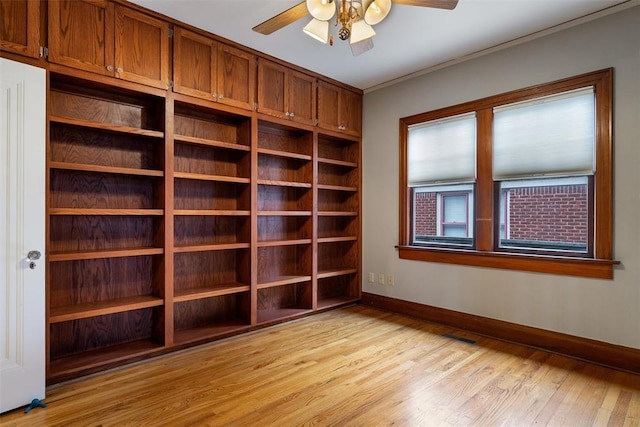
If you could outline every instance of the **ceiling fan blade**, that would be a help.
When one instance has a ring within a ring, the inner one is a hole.
[[[415,6],[437,8],[442,9],[453,10],[457,6],[458,0],[393,0],[393,4],[397,4]]]
[[[366,52],[374,47],[372,38],[369,38],[362,41],[355,43],[350,43],[350,47],[352,52],[352,54],[354,57]]]
[[[305,1],[302,2],[263,22],[252,28],[253,30],[262,34],[267,35],[272,33],[300,19],[308,14],[308,10]]]

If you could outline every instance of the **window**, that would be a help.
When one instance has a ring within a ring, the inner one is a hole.
[[[612,207],[611,114],[612,70],[608,69],[401,119],[401,149],[400,242],[398,247],[401,258],[593,277],[612,278]]]

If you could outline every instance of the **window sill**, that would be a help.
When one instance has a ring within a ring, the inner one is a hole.
[[[603,279],[613,279],[613,266],[621,261],[586,258],[560,257],[491,252],[482,252],[470,250],[464,250],[429,248],[410,246],[396,246],[399,252],[400,259],[474,266],[544,273]]]

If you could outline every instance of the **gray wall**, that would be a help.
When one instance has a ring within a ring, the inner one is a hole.
[[[367,93],[364,98],[363,161],[363,291],[396,298],[640,349],[640,7],[634,7],[599,19]],[[590,279],[485,268],[400,260],[394,247],[398,242],[398,118],[533,85],[543,83],[614,66],[614,257],[623,263],[614,270],[614,280]],[[368,283],[368,272],[394,275],[395,286]]]

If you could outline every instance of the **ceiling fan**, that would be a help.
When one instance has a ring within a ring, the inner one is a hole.
[[[452,10],[457,6],[458,0],[306,0],[253,27],[253,30],[262,34],[268,35],[310,14],[313,18],[303,29],[304,33],[323,43],[333,44],[333,36],[330,32],[330,22],[335,15],[335,27],[339,27],[337,34],[341,40],[349,40],[352,51],[355,57],[373,47],[372,37],[376,34],[372,27],[385,19],[390,11],[392,3],[405,5],[436,8]]]

